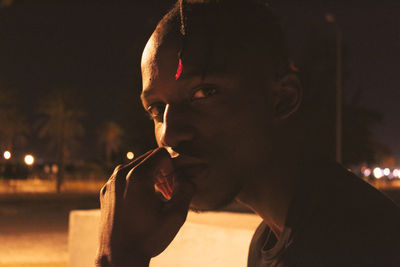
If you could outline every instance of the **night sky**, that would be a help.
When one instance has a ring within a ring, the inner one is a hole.
[[[139,65],[141,53],[147,38],[164,12],[172,5],[173,1],[131,1],[130,5],[124,1],[117,5],[103,1],[2,1],[3,5],[0,9],[0,82],[19,93],[22,108],[30,119],[34,119],[34,112],[38,101],[50,91],[60,88],[69,88],[77,93],[80,102],[85,103],[87,132],[87,140],[93,140],[96,132],[94,129],[104,120],[125,121],[129,114],[139,112],[139,103],[137,98],[140,87]],[[295,62],[300,59],[308,36],[314,31],[334,38],[335,33],[333,27],[324,20],[324,13],[329,12],[335,14],[343,35],[347,58],[345,65],[346,77],[344,84],[345,99],[359,89],[363,91],[361,103],[366,106],[378,111],[384,115],[384,121],[373,129],[376,138],[390,147],[400,163],[400,111],[400,98],[398,66],[400,61],[400,4],[399,0],[369,1],[300,1],[270,1],[281,15],[288,38],[291,57]],[[138,131],[142,129],[126,129],[130,131]]]

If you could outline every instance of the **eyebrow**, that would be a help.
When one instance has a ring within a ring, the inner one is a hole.
[[[176,82],[181,82],[185,80],[187,80],[191,78],[195,78],[197,77],[201,78],[202,83],[203,82],[206,76],[204,78],[201,72],[195,71],[194,72],[186,73],[182,73],[179,78]],[[145,91],[142,91],[140,97],[142,101],[156,93],[154,88],[151,88]]]

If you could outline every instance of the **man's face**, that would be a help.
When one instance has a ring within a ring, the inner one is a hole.
[[[142,100],[144,108],[152,115],[155,127],[155,137],[159,146],[168,147],[180,155],[172,160],[178,172],[185,179],[190,179],[198,188],[191,204],[191,209],[204,210],[215,209],[230,203],[244,187],[247,182],[260,176],[268,159],[270,137],[271,107],[269,94],[265,84],[261,84],[257,74],[253,75],[246,70],[248,62],[237,62],[220,71],[214,71],[212,62],[203,80],[202,78],[204,62],[201,45],[194,42],[186,47],[183,62],[183,72],[177,81],[175,77],[178,65],[179,38],[162,38],[153,34],[146,46],[142,59],[142,69],[143,87]],[[218,59],[218,47],[213,55]]]

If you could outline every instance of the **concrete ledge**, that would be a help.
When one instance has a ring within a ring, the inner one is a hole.
[[[213,267],[244,267],[247,263],[248,246],[255,229],[261,221],[261,217],[251,214],[220,212],[213,212],[198,214],[190,212],[187,221],[169,247],[160,255],[152,259],[150,267],[202,267],[206,266]],[[98,227],[100,214],[99,210],[91,210],[87,211],[72,211],[70,214],[69,237],[69,266],[74,267],[87,267],[94,266],[93,262],[97,247],[98,241]]]

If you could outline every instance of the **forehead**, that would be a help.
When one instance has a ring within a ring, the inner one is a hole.
[[[143,91],[153,88],[161,86],[165,83],[174,82],[179,60],[178,53],[182,50],[183,72],[182,76],[199,75],[205,73],[206,75],[233,76],[237,79],[250,79],[254,82],[255,79],[266,78],[266,69],[269,65],[267,61],[262,59],[264,55],[263,51],[252,46],[256,40],[243,39],[235,33],[233,28],[228,27],[224,34],[217,34],[210,32],[205,28],[199,27],[190,32],[188,38],[183,42],[178,26],[174,25],[175,27],[161,25],[154,32],[146,45],[142,57],[141,67],[142,69]]]
[[[174,78],[178,64],[178,56],[179,46],[177,38],[172,38],[168,36],[159,34],[159,32],[155,31],[150,38],[146,45],[142,55],[141,67],[142,73],[143,85],[143,89],[148,88],[150,84],[155,82],[160,78],[166,79],[170,79]]]

